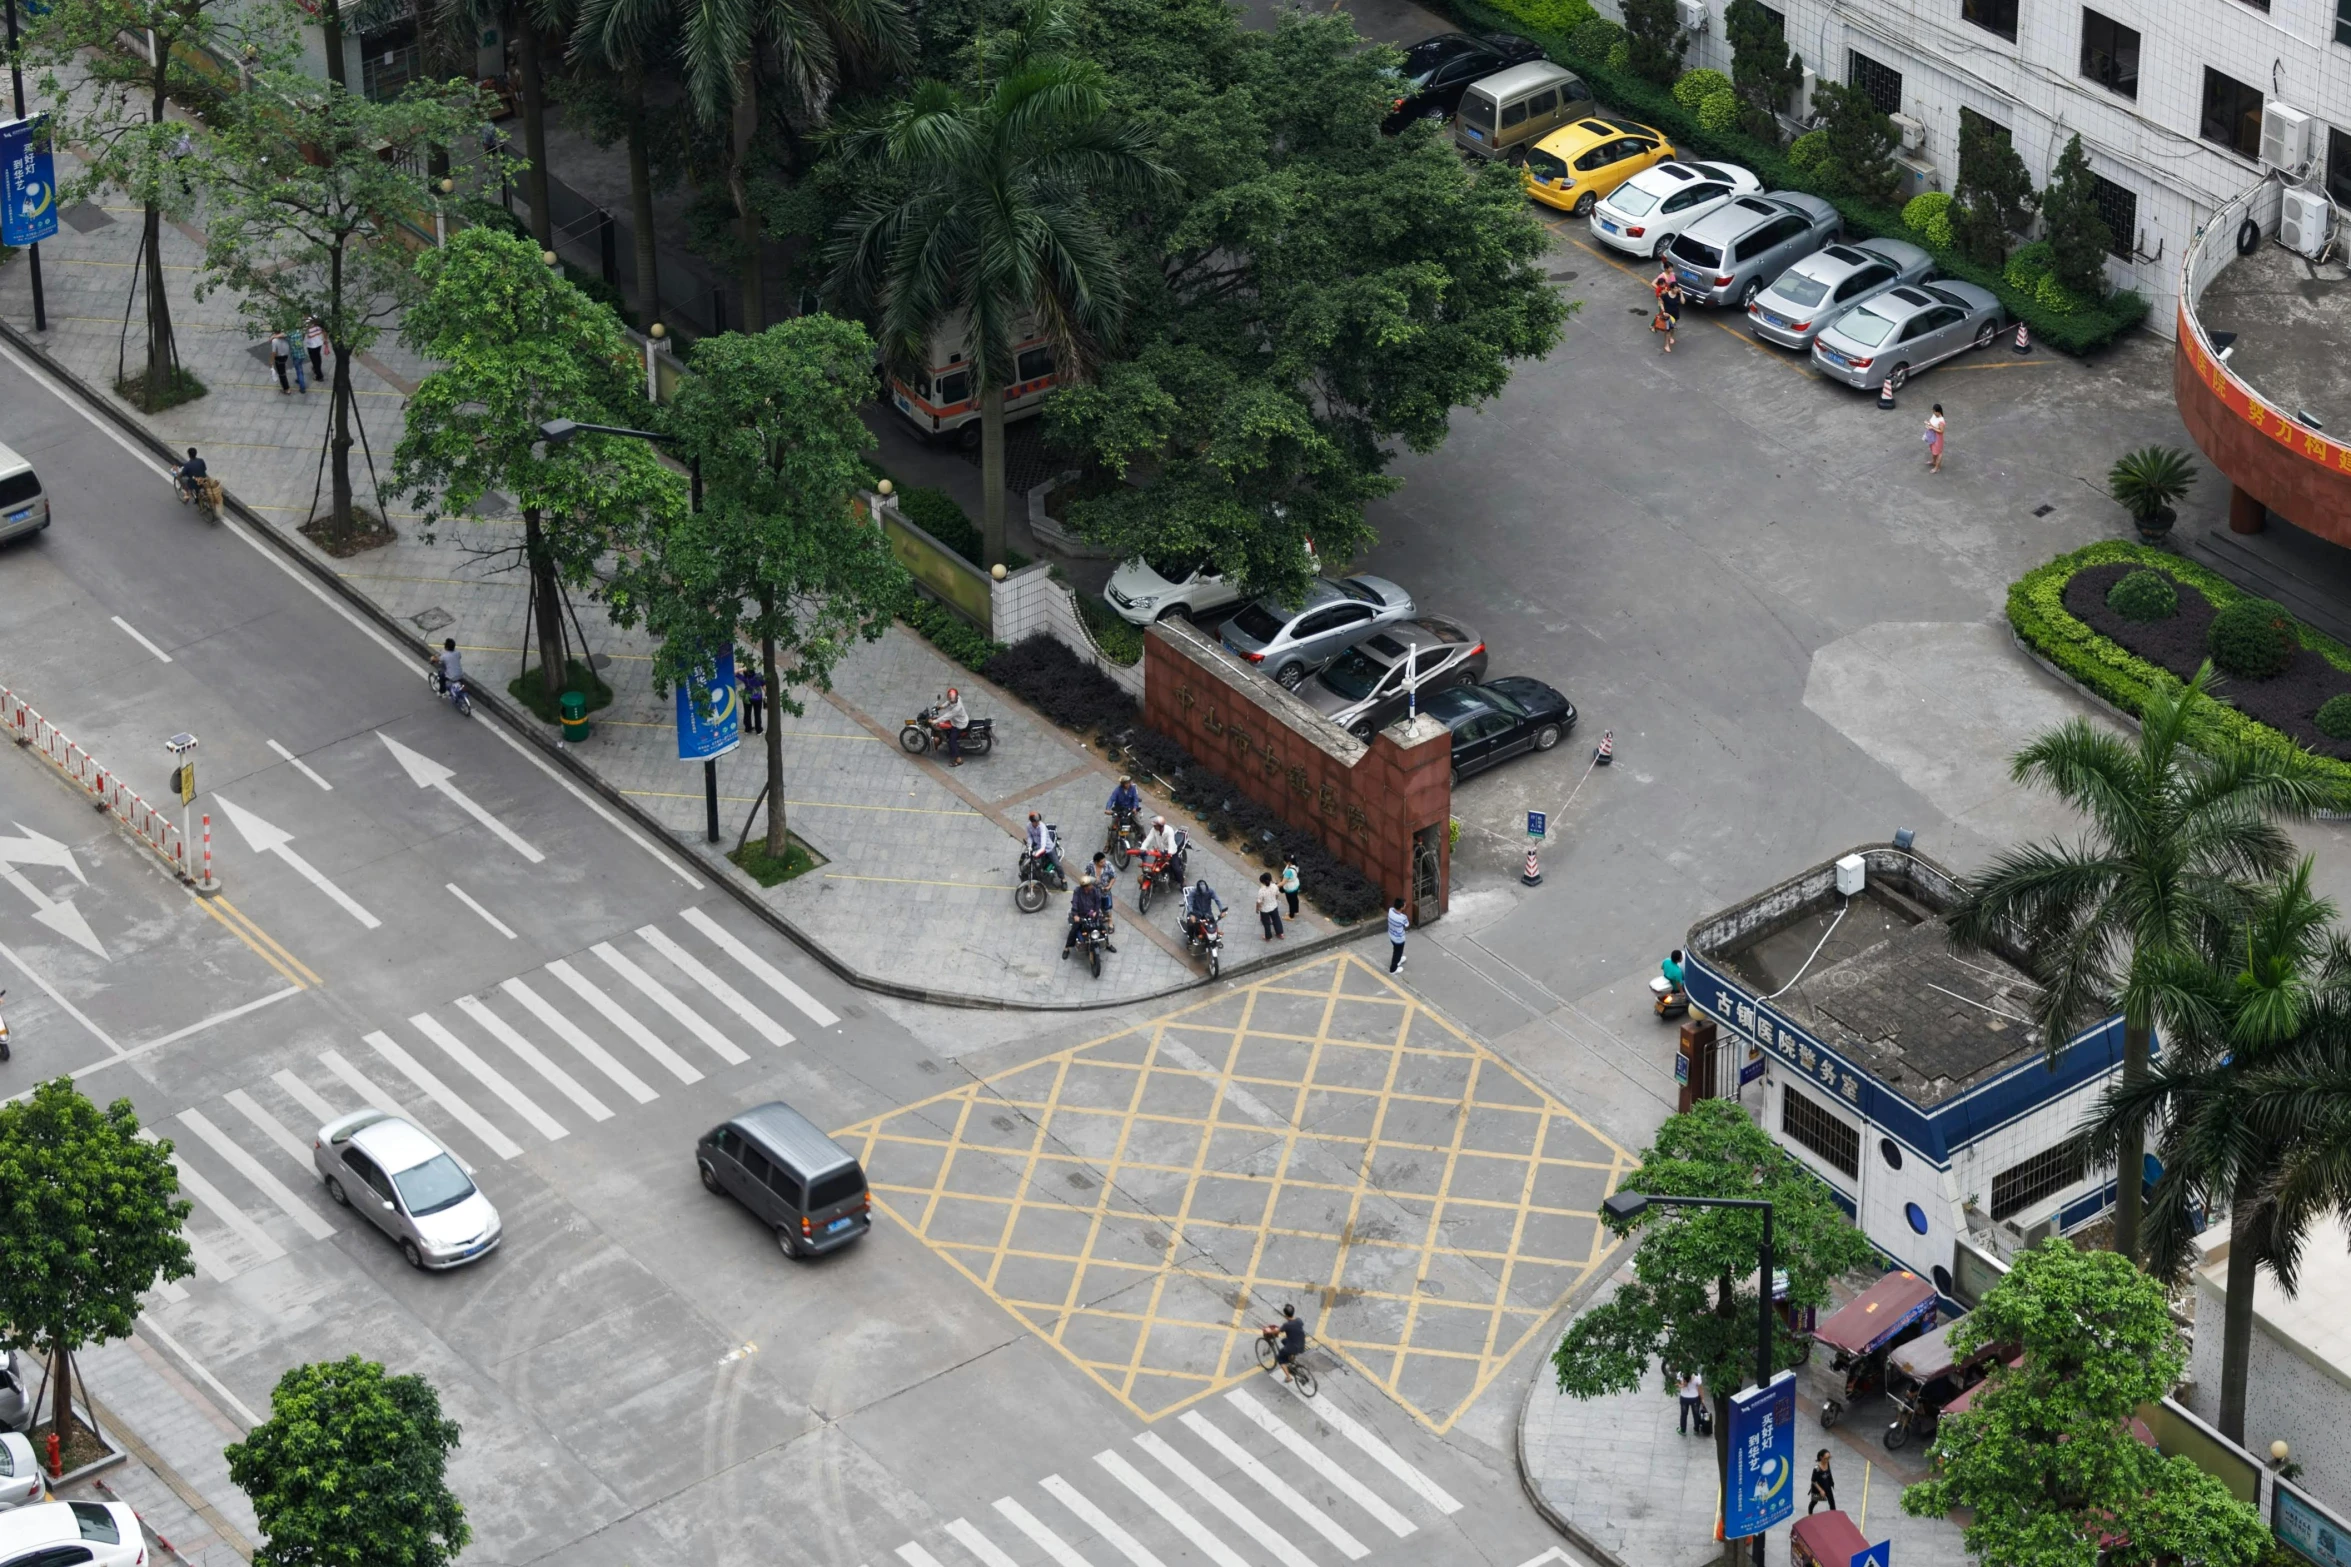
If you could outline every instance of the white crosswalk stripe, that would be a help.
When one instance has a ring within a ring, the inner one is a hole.
[[[427,1122],[363,1073],[336,1050],[322,1051],[318,1059],[329,1071],[354,1092],[366,1106],[426,1127]],[[287,1072],[273,1073],[273,1079],[321,1116],[322,1124],[343,1114]],[[462,1154],[452,1149],[452,1156],[465,1172],[472,1174],[475,1168]]]
[[[469,1074],[549,1140],[561,1139],[568,1131],[509,1080],[429,1014],[420,1013],[409,1017],[410,1024],[439,1046]]]
[[[1120,1551],[1134,1567],[1165,1567],[1158,1558],[1128,1531],[1058,1474],[1045,1476],[1039,1486],[1059,1501],[1074,1515]]]
[[[1004,1496],[993,1504],[996,1510],[1050,1557],[1057,1567],[1092,1567],[1085,1557],[1054,1533],[1014,1498]]]
[[[997,1546],[964,1518],[956,1518],[946,1525],[946,1532],[953,1537],[986,1567],[1021,1567],[1014,1559]]]
[[[175,1148],[168,1156],[184,1190],[217,1218],[262,1261],[277,1260],[285,1255],[284,1248],[232,1203],[203,1175],[189,1166]],[[224,1279],[233,1276],[234,1268],[225,1268],[217,1254],[207,1270]],[[137,1135],[144,1141],[161,1142],[151,1129],[141,1128]],[[183,1230],[193,1244],[193,1233]]]
[[[310,1143],[293,1132],[242,1088],[228,1091],[224,1097],[254,1128],[305,1171],[312,1169]]]
[[[917,1544],[910,1542],[899,1547],[896,1553],[910,1567],[943,1567],[937,1558]]]
[[[343,1113],[289,1070],[274,1071],[271,1080],[291,1098],[317,1119],[321,1125]],[[388,1108],[388,1097],[384,1105],[378,1105],[362,1091],[362,1102],[376,1108]]]
[[[469,1018],[503,1045],[594,1120],[601,1121],[611,1119],[613,1112],[521,1034],[499,1017],[479,997],[467,996],[458,998],[455,1004]]]
[[[704,1075],[564,959],[546,964],[546,969],[640,1048],[684,1083],[690,1084],[701,1080]]]
[[[271,1172],[225,1134],[197,1109],[179,1111],[177,1119],[266,1197],[312,1239],[327,1239],[335,1233],[334,1228]]]
[[[1463,1506],[1434,1481],[1404,1459],[1378,1437],[1330,1401],[1321,1401],[1316,1404],[1315,1414],[1425,1500],[1447,1515],[1460,1511]]]
[[[794,1036],[765,1013],[753,1005],[735,989],[654,925],[638,927],[636,934],[670,963],[773,1044],[781,1048],[794,1042]]]
[[[698,907],[683,910],[682,918],[722,951],[777,992],[820,1027],[831,1027],[839,1023],[839,1017],[815,997],[788,977]]]
[[[1400,1538],[1415,1532],[1416,1524],[1256,1400],[1245,1389],[1235,1388],[1225,1394],[1226,1401],[1349,1499],[1380,1521],[1391,1533]]]
[[[496,1126],[476,1111],[411,1054],[380,1030],[364,1036],[365,1040],[382,1057],[442,1109],[464,1126],[499,1159],[510,1159],[519,1155],[522,1149]]]
[[[526,1009],[541,1024],[594,1066],[639,1104],[646,1103],[658,1097],[656,1092],[582,1030],[537,994],[520,977],[502,981],[501,989]]]
[[[1182,1481],[1185,1485],[1287,1567],[1316,1567],[1312,1560],[1155,1433],[1145,1432],[1134,1438],[1136,1444]]]
[[[1116,1452],[1106,1451],[1094,1456],[1097,1463],[1220,1567],[1248,1567],[1247,1563],[1225,1543]]]
[[[604,963],[731,1065],[746,1062],[749,1056],[629,958],[608,943],[597,943],[591,949]]]
[[[1256,1460],[1234,1441],[1194,1409],[1183,1412],[1180,1422],[1210,1448],[1353,1561],[1368,1555],[1368,1548],[1266,1466]]]

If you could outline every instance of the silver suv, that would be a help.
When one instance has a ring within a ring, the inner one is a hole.
[[[1372,632],[1413,615],[1411,596],[1391,581],[1371,576],[1351,576],[1337,579],[1321,578],[1310,584],[1303,604],[1295,610],[1269,598],[1250,602],[1223,624],[1222,641],[1228,649],[1266,670],[1284,687],[1294,689],[1308,676]]]
[[[1735,302],[1743,308],[1790,264],[1834,239],[1842,222],[1836,208],[1823,198],[1798,191],[1738,197],[1673,238],[1666,259],[1678,275],[1687,296],[1700,303],[1721,306]]]
[[[321,1126],[314,1139],[313,1164],[335,1203],[356,1209],[397,1243],[405,1259],[414,1267],[431,1270],[449,1269],[487,1254],[499,1244],[503,1234],[498,1214],[452,1155],[434,1138],[404,1118],[371,1108],[342,1116]]]

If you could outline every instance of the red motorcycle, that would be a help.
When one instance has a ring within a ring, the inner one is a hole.
[[[1142,856],[1143,864],[1138,876],[1136,899],[1139,913],[1147,913],[1156,892],[1171,888],[1180,895],[1184,887],[1188,862],[1188,846],[1184,832],[1178,830],[1175,835],[1175,848],[1169,852],[1147,851]]]

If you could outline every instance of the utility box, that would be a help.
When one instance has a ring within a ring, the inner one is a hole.
[[[1850,898],[1861,894],[1866,887],[1866,862],[1860,854],[1854,853],[1840,858],[1834,864],[1836,892],[1841,896]]]

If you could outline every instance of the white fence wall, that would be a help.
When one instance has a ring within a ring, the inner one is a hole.
[[[1145,685],[1143,664],[1121,665],[1111,660],[1094,640],[1079,611],[1070,588],[1052,579],[1049,565],[1035,563],[992,584],[992,637],[1009,645],[1040,633],[1055,638],[1110,677],[1117,684],[1140,702]]]

